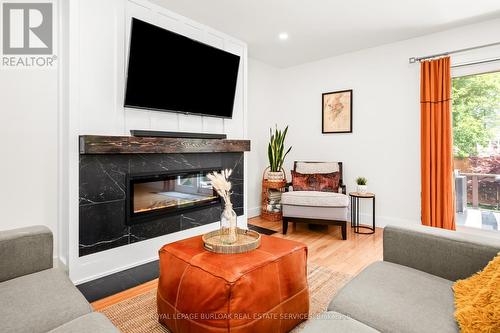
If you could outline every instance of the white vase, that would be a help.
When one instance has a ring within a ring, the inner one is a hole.
[[[274,181],[278,182],[283,180],[284,179],[284,175],[283,171],[273,172],[269,171],[268,173],[267,171],[267,177],[268,181]]]
[[[366,193],[367,191],[367,185],[357,185],[357,192],[362,193]]]

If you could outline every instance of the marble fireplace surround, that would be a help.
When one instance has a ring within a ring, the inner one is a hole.
[[[127,187],[126,176],[130,174],[180,171],[212,168],[216,170],[230,168],[234,170],[230,179],[233,185],[233,207],[238,216],[243,215],[244,190],[244,152],[250,150],[250,141],[246,140],[167,138],[116,136],[80,136],[79,177],[79,257],[118,247],[212,223],[220,219],[220,205],[212,206],[176,215],[161,216],[141,224],[127,225],[126,220]]]

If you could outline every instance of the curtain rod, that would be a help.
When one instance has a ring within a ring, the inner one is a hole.
[[[491,58],[482,60],[459,63],[451,66],[451,68],[456,68],[463,67],[467,66],[480,64],[494,62],[500,61],[500,57],[495,57],[497,58]]]
[[[494,42],[496,43],[492,43],[478,46],[460,49],[441,53],[426,56],[418,57],[413,57],[409,58],[409,63],[415,63],[424,60],[454,54],[473,50],[483,48],[500,45],[500,42]]]

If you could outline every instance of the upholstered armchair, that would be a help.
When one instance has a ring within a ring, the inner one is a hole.
[[[343,182],[342,162],[311,162],[295,161],[292,173],[292,177],[299,176],[306,180],[304,185],[298,188],[293,187],[294,180],[287,187],[287,191],[282,195],[283,227],[283,234],[287,234],[288,223],[293,222],[332,225],[340,226],[342,231],[342,238],[345,240],[347,236],[347,227],[349,198],[346,194],[346,188]],[[332,181],[334,184],[332,188]]]

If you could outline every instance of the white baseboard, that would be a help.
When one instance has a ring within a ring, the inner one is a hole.
[[[111,249],[81,257],[78,257],[71,267],[70,272],[70,277],[74,284],[80,284],[147,263],[158,259],[158,251],[163,245],[183,239],[202,234],[216,229],[220,226],[218,221],[213,223],[169,234]],[[238,225],[244,228],[247,222],[247,217],[243,215],[238,217]]]
[[[261,208],[260,206],[257,207],[249,208],[247,212],[248,216],[248,218],[252,218],[255,217],[260,216],[260,212]]]
[[[74,264],[70,267],[70,278],[74,284],[80,284],[147,263],[158,259],[158,251],[163,245],[214,230],[220,226],[218,221],[213,223],[161,236],[95,253],[81,257],[78,257]],[[238,223],[244,224],[246,219],[244,215],[238,218]]]
[[[154,257],[149,258],[126,265],[125,265],[96,274],[80,279],[72,281],[76,285],[77,285],[92,281],[106,276],[121,272],[122,271],[136,267],[159,259],[156,256]]]
[[[387,216],[381,216],[377,215],[375,223],[377,227],[383,228],[388,225],[405,226],[420,225],[420,221],[409,220],[403,219]],[[372,215],[365,213],[360,213],[359,215],[361,224],[371,225],[372,221]]]
[[[68,272],[68,268],[66,263],[58,257],[56,256],[54,256],[53,259],[53,267],[56,268],[63,270],[64,272]]]

